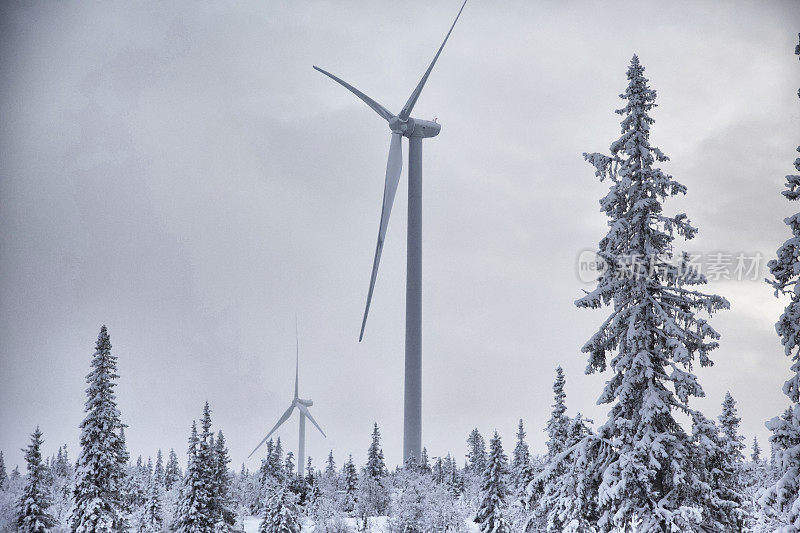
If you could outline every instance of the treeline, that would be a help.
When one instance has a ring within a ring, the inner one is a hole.
[[[578,444],[594,433],[590,422],[579,413],[572,417],[567,415],[565,376],[559,366],[554,383],[552,413],[545,428],[547,453],[539,457],[530,452],[522,419],[509,457],[496,431],[488,444],[476,427],[467,438],[463,465],[451,455],[430,458],[425,448],[420,459],[410,458],[402,468],[388,469],[383,455],[379,426],[374,424],[365,465],[356,466],[351,455],[339,468],[332,450],[320,467],[309,457],[304,469],[295,465],[292,451],[285,453],[280,438],[268,441],[260,468],[251,472],[243,465],[237,474],[231,469],[223,431],[213,432],[210,405],[203,406],[199,429],[194,421],[191,426],[185,472],[181,468],[176,452],[170,449],[166,459],[159,448],[154,459],[130,461],[126,448],[124,426],[119,424],[119,463],[123,466],[117,490],[92,503],[93,515],[88,527],[83,517],[88,481],[87,459],[71,462],[65,445],[44,461],[41,456],[42,434],[37,427],[26,451],[27,476],[23,476],[17,467],[8,475],[0,452],[0,531],[213,532],[242,531],[248,517],[259,517],[259,532],[299,532],[303,523],[319,532],[372,531],[467,531],[467,522],[476,522],[483,531],[579,531],[580,509],[592,506],[592,496],[581,491],[582,482],[565,484],[580,466],[570,460]],[[733,397],[728,393],[722,403],[719,424],[707,419],[698,434],[705,454],[696,456],[698,471],[716,471],[719,478],[716,488],[735,496],[742,528],[755,525],[758,493],[778,479],[779,469],[774,459],[763,461],[757,440],[746,460],[744,439],[738,432],[740,420]],[[104,328],[98,341],[99,356],[107,358],[108,336]],[[90,449],[101,450],[92,442],[84,440]],[[591,476],[589,468],[580,475]]]

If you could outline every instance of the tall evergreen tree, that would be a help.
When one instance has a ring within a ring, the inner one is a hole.
[[[474,521],[479,524],[481,533],[510,533],[511,529],[503,516],[503,510],[505,506],[505,499],[508,492],[504,481],[506,460],[507,459],[502,447],[501,440],[496,430],[490,442],[490,448],[488,462],[483,473],[480,497],[480,505]]]
[[[431,472],[431,468],[428,453],[426,447],[423,447],[419,463],[419,466],[422,472],[429,473]]]
[[[160,447],[157,452],[156,462],[153,470],[153,474],[155,481],[159,484],[163,486],[165,483],[165,472],[164,468],[163,457]]]
[[[285,463],[284,470],[289,481],[295,477],[295,472],[294,455],[292,451],[288,451],[285,458]],[[302,465],[298,465],[298,471],[302,471]]]
[[[219,430],[214,444],[212,454],[211,480],[212,490],[211,511],[216,533],[231,531],[235,523],[235,514],[231,497],[231,475],[228,468],[230,461],[223,432]]]
[[[383,477],[387,474],[383,451],[380,445],[380,441],[381,435],[377,423],[374,423],[374,426],[372,434],[372,441],[368,450],[368,455],[366,469],[367,475],[374,479],[379,479]]]
[[[738,460],[730,454],[730,443],[723,427],[719,429],[713,421],[696,411],[693,415],[693,467],[689,473],[692,498],[700,504],[703,512],[702,523],[705,527],[704,531],[741,531],[742,524],[741,499],[738,480]]]
[[[484,440],[477,428],[474,428],[470,433],[467,440],[468,449],[467,456],[467,466],[469,471],[479,476],[481,476],[485,469],[486,461],[486,449]]]
[[[783,384],[783,392],[789,398],[792,407],[788,417],[774,418],[766,424],[772,432],[770,439],[780,476],[777,482],[766,490],[760,501],[765,510],[777,513],[786,524],[787,531],[795,532],[800,531],[800,282],[800,212],[783,219],[793,235],[777,250],[777,258],[768,263],[773,279],[768,281],[774,289],[776,297],[789,296],[789,301],[776,325],[776,331],[783,344],[785,355],[791,359],[793,376]],[[800,200],[800,174],[786,176],[786,189],[781,193],[790,201]],[[793,162],[795,167],[800,173],[800,157]],[[795,49],[795,54],[800,55],[800,43]]]
[[[595,308],[612,305],[611,315],[581,349],[589,355],[588,373],[605,371],[609,363],[613,373],[598,401],[612,405],[608,420],[599,430],[599,437],[614,443],[598,492],[600,530],[627,529],[636,521],[643,532],[695,528],[687,522],[687,508],[697,508],[698,502],[688,500],[687,471],[691,454],[690,438],[673,416],[673,410],[690,414],[689,399],[704,393],[691,368],[696,359],[702,367],[712,365],[708,353],[717,347],[719,335],[697,312],[712,313],[730,306],[724,298],[699,292],[691,287],[707,281],[692,267],[686,253],[678,263],[673,261],[673,241],[677,235],[691,240],[696,233],[685,214],[666,216],[661,203],[668,197],[686,193],[685,187],[653,165],[669,160],[658,148],[650,145],[651,109],[655,106],[656,92],[650,88],[639,59],[634,54],[627,72],[628,87],[622,96],[626,106],[616,112],[622,116],[621,137],[610,146],[611,156],[595,153],[583,155],[596,168],[595,176],[612,181],[609,192],[599,203],[609,219],[609,233],[600,241],[598,254],[609,268],[600,274],[596,288],[575,302],[578,307]]]
[[[595,527],[598,517],[597,489],[602,478],[602,473],[608,465],[608,454],[604,453],[608,443],[596,437],[585,420],[579,412],[574,419],[569,420],[563,443],[563,451],[548,459],[542,472],[529,483],[526,491],[527,507],[532,513],[529,520],[529,529],[541,526],[551,533],[586,533],[596,531]]]
[[[171,447],[164,473],[164,485],[166,490],[168,491],[178,484],[182,478],[182,474],[175,451]]]
[[[753,440],[751,460],[754,462],[759,462],[761,459],[761,450],[758,441],[757,436],[754,436]]]
[[[553,384],[554,402],[552,412],[546,428],[548,435],[547,447],[548,451],[548,458],[551,459],[563,451],[566,445],[567,436],[570,419],[566,416],[565,391],[565,377],[561,366],[556,367],[556,378]]]
[[[126,526],[121,509],[121,490],[124,479],[124,468],[127,462],[127,453],[122,439],[123,427],[116,404],[115,385],[117,366],[117,359],[111,352],[111,345],[106,326],[102,326],[96,344],[96,349],[91,362],[92,370],[85,379],[88,384],[85,410],[87,414],[80,426],[82,431],[80,436],[81,452],[77,462],[73,512],[70,521],[72,533],[101,533],[124,530]]]
[[[371,443],[368,449],[367,463],[364,468],[364,474],[360,481],[358,503],[362,516],[383,516],[387,510],[390,502],[390,498],[386,480],[388,473],[385,463],[383,451],[380,444],[380,432],[376,422],[373,428]]]
[[[329,450],[329,455],[326,462],[325,475],[330,477],[334,477],[337,472],[336,465],[332,451],[333,450]]]
[[[17,524],[19,533],[48,533],[54,525],[55,521],[48,511],[50,504],[46,482],[46,468],[42,461],[41,451],[42,439],[42,434],[38,426],[31,435],[31,442],[25,452],[25,458],[28,473],[25,486],[18,507]]]
[[[275,444],[272,454],[270,454],[268,458],[269,462],[269,472],[277,483],[284,484],[287,479],[287,474],[285,470],[285,464],[283,454],[283,449],[280,437],[278,437]]]
[[[338,474],[332,450],[330,450],[329,455],[327,459],[324,474],[325,478],[331,481],[335,489],[337,484]]]
[[[723,450],[729,461],[735,464],[741,463],[744,459],[744,437],[739,435],[738,431],[741,420],[736,409],[736,403],[731,394],[727,392],[722,405],[722,412],[719,418],[723,442]]]
[[[210,488],[207,482],[206,471],[201,452],[201,440],[198,435],[196,421],[193,420],[189,440],[188,461],[186,473],[180,493],[174,526],[174,530],[178,533],[207,533],[213,530],[213,523],[209,516],[210,498],[211,500]]]
[[[524,495],[526,487],[534,477],[534,472],[532,467],[529,446],[525,440],[526,434],[522,419],[520,419],[516,436],[517,440],[513,453],[513,457],[511,465],[512,475],[512,479],[516,496],[520,498]]]
[[[142,527],[140,533],[162,533],[163,529],[163,512],[161,488],[162,486],[154,475],[149,481],[147,490],[147,494],[142,516]]]
[[[358,486],[358,477],[356,468],[351,454],[348,460],[343,467],[344,500],[343,505],[343,510],[347,512],[353,512],[357,498]]]

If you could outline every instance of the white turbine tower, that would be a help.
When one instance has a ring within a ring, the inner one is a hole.
[[[313,405],[313,401],[309,399],[301,399],[299,396],[299,339],[296,328],[296,370],[294,392],[294,397],[289,407],[265,437],[254,449],[248,456],[249,459],[267,440],[291,415],[294,409],[297,408],[299,412],[299,432],[297,473],[298,477],[303,476],[305,448],[305,420],[307,417],[325,438],[326,436],[324,432],[307,409]]]
[[[466,3],[465,1],[432,61],[401,111],[396,116],[383,106],[340,78],[316,66],[313,67],[348,89],[388,122],[391,132],[391,139],[386,172],[380,225],[367,299],[360,332],[359,341],[363,338],[367,317],[369,310],[389,219],[402,168],[402,136],[409,139],[407,253],[405,366],[404,415],[404,437],[403,456],[405,460],[412,455],[419,459],[421,453],[422,359],[422,333],[421,328],[422,306],[422,256],[421,252],[422,200],[422,139],[437,136],[442,126],[435,122],[411,118],[411,113],[430,74]]]

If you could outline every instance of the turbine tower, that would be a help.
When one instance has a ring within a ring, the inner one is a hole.
[[[359,338],[359,343],[363,337],[390,215],[402,168],[402,137],[407,137],[409,141],[407,252],[406,304],[405,371],[404,410],[404,435],[403,456],[404,460],[413,455],[420,459],[422,444],[421,440],[422,370],[422,265],[421,242],[422,214],[422,140],[439,134],[441,127],[437,122],[411,118],[411,113],[432,70],[456,23],[466,3],[465,0],[460,9],[444,40],[426,71],[401,111],[396,115],[368,96],[338,77],[316,66],[314,68],[348,89],[388,122],[391,134],[379,231],[367,298]]]
[[[297,408],[299,412],[299,429],[298,452],[298,460],[297,467],[298,477],[301,477],[305,466],[304,462],[305,448],[305,420],[307,417],[325,438],[326,436],[324,432],[307,409],[313,405],[313,401],[309,399],[301,399],[299,396],[299,340],[296,327],[296,370],[294,390],[294,397],[289,407],[265,437],[254,449],[248,456],[249,459],[267,440],[291,415],[294,409]]]

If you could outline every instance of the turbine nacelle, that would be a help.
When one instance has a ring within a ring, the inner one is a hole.
[[[311,400],[307,400],[298,398],[294,401],[296,402],[303,405],[307,407],[309,407],[313,406],[313,401]]]
[[[441,125],[436,122],[412,118],[410,117],[404,122],[400,117],[394,116],[389,121],[389,126],[393,133],[399,133],[404,136],[409,138],[413,137],[426,138],[436,137],[441,131]]]

